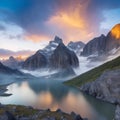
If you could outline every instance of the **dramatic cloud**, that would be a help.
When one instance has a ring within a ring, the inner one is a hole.
[[[4,20],[4,21],[13,23],[23,29],[24,33],[23,35],[25,40],[33,41],[37,43],[40,41],[45,40],[51,40],[56,35],[60,36],[62,38],[67,42],[72,40],[76,41],[77,40],[81,40],[85,42],[89,41],[91,39],[96,36],[98,36],[106,31],[105,33],[113,26],[119,22],[120,18],[119,14],[120,12],[120,0],[68,0],[0,0],[0,19]],[[109,24],[107,21],[108,17],[106,17],[111,11],[112,10],[119,11],[114,17],[109,16],[109,20],[113,21]],[[3,29],[1,25],[0,29]],[[109,25],[109,27],[104,27]],[[114,22],[114,18],[116,21]]]
[[[28,38],[28,36],[26,37],[27,34],[26,34],[25,30],[16,24],[15,23],[7,22],[7,23],[3,21],[0,21],[0,23],[2,27],[2,29],[0,29],[0,48],[3,48],[8,49],[14,51],[27,50],[31,50],[36,51],[36,50],[44,48],[48,43],[50,41],[46,41],[43,39],[44,37],[37,36],[39,37],[34,36],[30,36]],[[38,38],[40,40],[40,38],[44,40],[39,41],[38,42]],[[37,45],[36,43],[37,41]]]

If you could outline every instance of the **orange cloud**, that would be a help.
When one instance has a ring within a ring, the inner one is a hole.
[[[29,40],[37,43],[41,41],[48,40],[50,40],[50,37],[49,36],[41,35],[37,35],[31,34],[33,35],[26,35],[25,38],[27,40]]]
[[[77,1],[75,4],[73,3],[70,4],[68,8],[66,5],[66,8],[62,9],[61,9],[53,16],[46,22],[47,26],[48,26],[52,28],[52,26],[55,26],[55,31],[54,29],[55,34],[59,34],[58,35],[63,37],[63,38],[66,42],[70,41],[74,41],[78,40],[87,41],[91,39],[95,36],[96,30],[95,32],[92,30],[92,26],[90,26],[88,16],[86,16],[87,14],[87,8],[89,4],[90,0],[85,0],[87,1],[83,3],[85,4],[77,4]]]

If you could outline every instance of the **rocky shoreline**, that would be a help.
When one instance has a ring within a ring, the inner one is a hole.
[[[63,112],[59,109],[55,111],[50,111],[50,109],[44,110],[35,109],[31,107],[27,106],[13,105],[4,105],[0,104],[0,120],[87,120],[89,119],[84,119],[79,115],[78,115],[73,112],[70,113],[72,114],[65,113]]]
[[[115,119],[113,120],[120,120],[120,78],[119,80],[120,74],[120,69],[115,69],[117,70],[106,71],[97,79],[95,81],[87,83],[84,85],[80,87],[80,90],[97,98],[98,99],[112,103],[116,105],[115,115]]]

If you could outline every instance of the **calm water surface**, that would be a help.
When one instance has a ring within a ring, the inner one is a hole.
[[[34,108],[45,109],[49,108],[54,111],[55,110],[59,108],[63,110],[65,112],[69,113],[73,111],[81,115],[82,117],[89,118],[89,120],[113,120],[114,114],[115,106],[104,102],[99,101],[88,95],[86,95],[80,92],[78,89],[70,87],[63,85],[61,81],[56,80],[41,78],[42,79],[32,80],[27,80],[16,82],[8,86],[8,90],[7,93],[11,93],[14,95],[7,97],[0,97],[0,102],[3,104],[17,104],[22,105],[33,106]]]

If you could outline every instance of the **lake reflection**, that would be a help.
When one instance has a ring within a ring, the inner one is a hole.
[[[12,93],[13,95],[9,97],[0,97],[0,102],[4,104],[17,104],[33,106],[33,107],[41,109],[47,109],[49,108],[54,111],[59,108],[63,110],[64,112],[68,112],[69,113],[73,111],[81,115],[82,117],[89,118],[89,120],[112,120],[114,113],[115,108],[113,105],[99,101],[87,95],[85,95],[75,88],[70,87],[63,85],[60,81],[54,80],[41,79],[39,80],[28,80],[15,83],[8,86],[8,90],[7,93]]]

